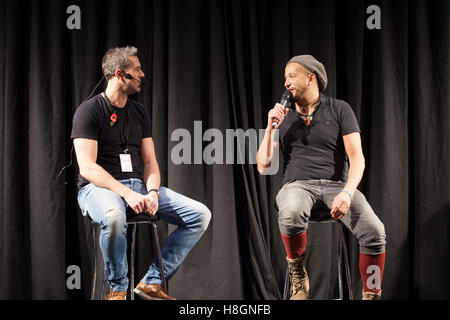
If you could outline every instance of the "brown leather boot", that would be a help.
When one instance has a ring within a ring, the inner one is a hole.
[[[125,291],[110,291],[106,297],[105,296],[104,300],[126,300],[126,296],[127,292]]]
[[[135,293],[142,298],[148,300],[176,300],[176,299],[167,295],[161,285],[155,284],[147,284],[140,282],[134,290]]]
[[[309,300],[309,280],[307,272],[305,266],[305,255],[303,255],[295,259],[286,258],[288,263],[288,268],[290,283],[290,300]]]
[[[368,292],[364,292],[363,290],[362,299],[363,300],[381,300],[381,295],[382,291],[381,289],[378,293]]]

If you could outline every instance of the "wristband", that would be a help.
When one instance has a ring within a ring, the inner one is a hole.
[[[152,191],[156,192],[156,193],[159,198],[159,189],[150,189],[149,191],[148,189],[148,193],[149,195]]]
[[[352,202],[353,198],[353,197],[349,191],[345,189],[344,189],[340,192],[343,192],[347,194],[348,194],[348,195],[350,198]]]

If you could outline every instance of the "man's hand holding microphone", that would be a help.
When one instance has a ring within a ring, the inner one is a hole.
[[[292,98],[292,93],[286,90],[283,94],[280,100],[280,103],[276,103],[274,107],[269,111],[268,116],[268,129],[276,129],[279,127],[289,110],[287,107]]]
[[[274,151],[278,149],[278,143],[277,138],[275,138],[277,131],[272,129],[278,129],[284,118],[289,110],[288,105],[292,98],[292,93],[286,90],[283,94],[280,100],[280,103],[275,104],[275,106],[269,111],[268,116],[268,122],[265,134],[262,142],[258,150],[257,156],[258,170],[260,174],[267,174],[267,168],[271,168],[271,164]],[[275,171],[276,171],[278,167],[274,165]]]

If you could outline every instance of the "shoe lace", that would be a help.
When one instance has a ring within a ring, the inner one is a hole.
[[[363,296],[367,299],[372,300],[376,300],[380,298],[381,294],[381,289],[380,291],[376,293],[374,292],[364,292],[363,290]]]
[[[301,263],[292,263],[290,268],[291,272],[290,276],[291,280],[291,290],[293,291],[293,295],[299,291],[306,291],[306,282],[305,269],[299,264]]]

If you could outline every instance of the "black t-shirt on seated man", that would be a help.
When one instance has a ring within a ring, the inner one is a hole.
[[[361,132],[354,113],[349,104],[341,100],[328,97],[320,93],[320,101],[312,114],[313,118],[307,127],[305,122],[295,108],[291,108],[284,119],[279,128],[279,132],[280,144],[284,160],[283,165],[284,175],[283,184],[295,180],[324,179],[338,181],[347,181],[348,167],[346,154],[342,136],[355,132]]]
[[[98,146],[97,163],[117,180],[133,178],[143,179],[143,169],[140,151],[141,144],[141,140],[147,137],[151,137],[151,125],[150,116],[147,109],[141,104],[133,100],[128,98],[125,107],[121,108],[110,106],[102,94],[98,94],[80,105],[74,114],[71,138],[84,138],[97,140]],[[131,154],[132,172],[122,172],[120,158],[120,154],[124,154],[125,146],[125,139],[127,143],[128,154]],[[79,174],[78,179],[78,188],[81,188],[90,182]],[[111,126],[111,121],[112,109],[117,113],[117,121]],[[128,118],[128,130],[126,130],[127,124],[127,116]]]

